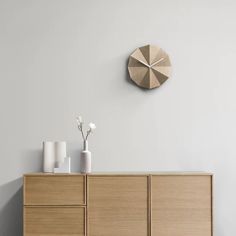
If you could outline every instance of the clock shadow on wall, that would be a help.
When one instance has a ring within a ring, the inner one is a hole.
[[[151,45],[146,45],[138,48],[131,54],[127,60],[126,64],[128,68],[126,71],[126,80],[130,83],[139,87],[141,90],[146,91],[153,90],[154,88],[158,88],[170,77],[171,71],[171,65],[170,60],[168,54],[164,50],[157,46]]]

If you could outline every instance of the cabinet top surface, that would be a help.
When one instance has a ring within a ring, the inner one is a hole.
[[[93,172],[89,174],[77,173],[42,173],[44,172],[30,173],[24,174],[24,176],[75,176],[80,175],[95,176],[99,176],[120,175],[141,175],[145,176],[154,175],[213,175],[213,173],[196,171],[183,171],[185,172],[177,171],[179,172],[169,171],[164,172],[159,171],[161,172]]]

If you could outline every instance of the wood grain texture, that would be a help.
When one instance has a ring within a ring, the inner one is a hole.
[[[88,236],[148,236],[148,231],[148,176],[88,176]]]
[[[212,233],[212,185],[212,180],[211,176],[152,176],[151,190],[152,200],[152,236],[210,236]]]
[[[24,207],[24,236],[81,236],[85,236],[85,207]]]
[[[86,177],[82,175],[66,175],[62,176],[54,175],[47,175],[43,176],[24,176],[24,204],[27,205],[82,205],[86,204],[86,196],[85,198],[86,190]]]

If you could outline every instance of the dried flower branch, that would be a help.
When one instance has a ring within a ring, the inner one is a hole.
[[[83,141],[87,141],[89,135],[96,129],[96,125],[93,123],[89,123],[89,130],[88,128],[86,136],[84,135],[83,126],[83,120],[81,116],[80,116],[76,118],[78,128],[81,133],[83,140]]]

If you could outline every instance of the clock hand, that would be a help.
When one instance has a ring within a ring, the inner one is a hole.
[[[156,62],[151,65],[150,67],[152,67],[157,64],[163,60],[165,59],[163,58],[160,59]]]
[[[150,68],[150,65],[149,65],[144,62],[140,60],[138,61],[140,62],[146,66]]]

